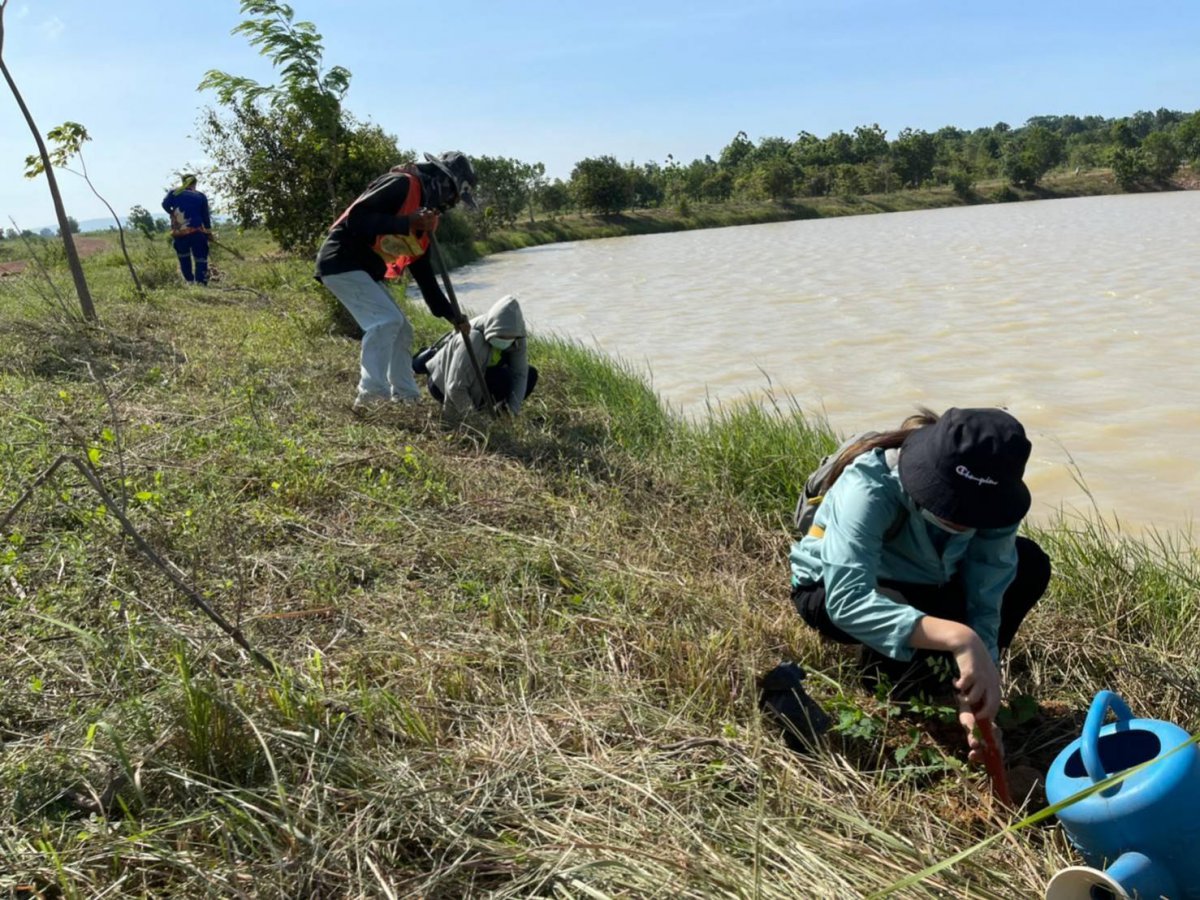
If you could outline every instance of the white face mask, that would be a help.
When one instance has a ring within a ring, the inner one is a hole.
[[[924,508],[919,509],[922,518],[947,533],[954,535],[962,534],[973,529],[958,527],[954,526]]]
[[[514,342],[514,338],[493,338],[489,340],[489,344],[494,348],[498,350],[504,350],[511,346]]]

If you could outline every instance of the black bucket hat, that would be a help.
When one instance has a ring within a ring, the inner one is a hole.
[[[972,528],[999,528],[1018,524],[1032,505],[1030,492],[1022,480],[1031,445],[1019,421],[1003,410],[991,408],[962,409],[950,408],[934,423],[915,430],[903,442],[899,462],[899,478],[904,489],[920,507],[951,523]]]
[[[470,209],[477,210],[478,206],[472,190],[477,185],[477,177],[467,156],[459,151],[450,151],[437,156],[428,153],[424,154],[427,162],[432,164],[451,179],[455,185],[459,200]]]

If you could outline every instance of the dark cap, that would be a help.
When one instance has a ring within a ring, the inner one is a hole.
[[[1019,421],[1003,410],[991,408],[968,409],[950,408],[934,423],[915,430],[903,442],[899,462],[899,475],[902,486],[918,505],[948,522],[972,528],[999,528],[1018,524],[1031,506],[1030,492],[1022,480],[1031,445]]]
[[[477,178],[471,163],[466,155],[458,151],[450,151],[437,156],[428,153],[424,153],[426,161],[432,164],[453,181],[459,198],[469,209],[475,210],[479,208],[471,190],[477,185]]]

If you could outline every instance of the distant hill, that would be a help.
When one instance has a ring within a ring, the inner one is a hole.
[[[83,220],[79,220],[80,232],[99,231],[105,231],[115,227],[115,220],[111,217],[106,217]],[[127,227],[128,223],[126,219],[122,219],[122,226]],[[53,229],[57,232],[57,226]]]
[[[95,231],[104,231],[115,230],[115,223],[112,217],[103,217],[83,220],[79,220],[80,232],[85,233]],[[213,215],[213,222],[227,222],[227,217]],[[57,223],[52,226],[47,226],[53,234],[58,232]],[[122,227],[129,227],[127,219],[122,218]],[[156,218],[161,216],[165,218],[165,214],[155,213]],[[37,233],[42,229],[34,228],[33,232]]]

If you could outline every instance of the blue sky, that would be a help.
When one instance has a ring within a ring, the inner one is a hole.
[[[1067,113],[1120,117],[1142,109],[1200,110],[1200,3],[1190,0],[1130,2],[975,2],[971,0],[791,0],[588,2],[572,0],[460,0],[445,3],[399,4],[382,0],[292,0],[297,19],[312,20],[325,38],[327,64],[342,64],[354,74],[346,106],[396,135],[401,147],[438,152],[446,149],[544,162],[550,175],[567,178],[575,161],[605,153],[636,162],[715,155],[741,129],[752,138],[828,132],[878,122],[893,138],[901,128],[976,127],[1002,121],[1017,126],[1033,115]],[[92,178],[122,215],[136,202],[155,210],[175,171],[205,162],[194,135],[200,110],[215,99],[194,89],[210,67],[271,81],[271,67],[240,37],[228,33],[241,20],[237,0],[206,0],[185,5],[146,0],[8,0],[4,58],[43,132],[67,119],[84,123],[94,139],[85,150]],[[36,151],[15,102],[0,82],[0,226],[42,227],[54,221],[44,182],[22,178],[24,156]],[[79,179],[61,175],[69,212],[81,221],[106,214]]]

